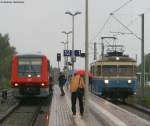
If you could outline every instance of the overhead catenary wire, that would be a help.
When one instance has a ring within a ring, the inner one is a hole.
[[[104,29],[106,25],[109,21],[111,19],[111,15],[109,15],[109,16],[104,23],[99,32],[95,35],[91,41],[91,42],[97,38],[101,33]]]
[[[127,26],[128,28],[130,26],[140,19],[139,16],[135,18],[128,23]],[[122,28],[124,29],[120,30],[121,33],[125,28]]]
[[[129,0],[126,2],[125,3],[115,10],[110,13],[114,13],[113,14],[117,12],[121,9],[123,8],[128,4],[134,0]]]
[[[131,25],[139,19],[141,18],[139,18],[140,16],[139,14],[138,17],[137,17],[131,21],[130,21],[128,25],[126,25],[122,22],[115,16],[114,17],[114,13],[118,12],[120,10],[126,6],[131,2],[134,0],[129,0],[123,4],[118,8],[110,13],[110,15],[106,20],[104,24],[101,28],[99,32],[95,35],[95,38],[94,36],[91,42],[97,38],[102,32],[104,29],[106,25],[109,21],[111,18],[112,17],[120,24],[125,28],[122,29],[121,29],[120,33],[124,33],[122,31],[125,29],[126,29],[131,33],[127,33],[130,34],[134,35],[137,39],[141,40],[141,37],[140,37],[129,28],[130,24]],[[145,14],[149,12],[150,12],[150,8],[146,9],[143,13]]]
[[[123,31],[115,32],[110,31],[110,33],[114,33],[113,34],[115,33],[116,34],[124,35],[125,34],[131,34],[133,33],[121,32]],[[117,35],[115,35],[115,36],[116,36]]]
[[[139,16],[135,18],[129,22],[127,26],[129,27],[130,26],[134,23],[140,19],[141,18],[139,18],[141,14],[136,15]],[[146,9],[143,13],[144,14],[146,14],[150,12],[150,8]],[[124,28],[120,31],[121,33],[124,29]]]
[[[123,23],[117,18],[115,17],[113,13],[109,14],[120,24],[125,28],[136,37],[136,38],[141,40],[142,39],[138,36],[130,29]]]
[[[95,40],[101,33],[105,27],[106,25],[109,21],[111,17],[111,15],[109,15],[109,16],[104,23],[104,24],[101,28],[99,32],[94,36],[96,37],[93,37],[93,39],[91,41]],[[114,13],[113,14],[117,12],[121,9],[127,5],[134,0],[129,0],[126,2],[118,8],[110,13]]]

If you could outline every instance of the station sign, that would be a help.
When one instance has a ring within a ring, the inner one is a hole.
[[[64,56],[71,56],[71,50],[64,50]]]
[[[72,56],[72,50],[64,50],[64,56]],[[81,50],[74,50],[74,56],[78,56],[76,57],[81,56]]]

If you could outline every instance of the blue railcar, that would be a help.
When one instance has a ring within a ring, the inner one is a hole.
[[[90,88],[91,92],[97,95],[105,97],[114,98],[120,98],[124,100],[129,96],[131,95],[135,95],[136,93],[137,84],[136,71],[136,61],[128,56],[123,54],[123,52],[116,51],[116,48],[115,51],[107,52],[107,53],[102,59],[98,60],[91,64],[91,71],[94,75]]]

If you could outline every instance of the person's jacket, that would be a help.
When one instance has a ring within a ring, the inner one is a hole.
[[[85,83],[83,79],[80,75],[75,75],[77,76],[72,77],[70,87],[70,91],[72,92],[76,92],[78,88],[85,88]]]
[[[65,76],[64,75],[60,75],[58,79],[59,81],[59,86],[62,86],[60,87],[64,86],[64,85],[66,81]]]

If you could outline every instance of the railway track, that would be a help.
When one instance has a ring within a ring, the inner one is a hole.
[[[42,125],[42,126],[46,125],[45,119],[49,119],[47,117],[49,109],[50,102],[50,98],[49,101],[49,102],[44,101],[46,100],[40,99],[41,100],[33,99],[28,99],[30,100],[22,101],[17,108],[12,111],[13,112],[9,114],[0,124],[0,126],[34,126],[36,123],[36,126],[40,126]],[[40,125],[39,124],[40,121]]]
[[[144,108],[144,107],[137,106],[126,102],[116,101],[115,102],[111,102],[116,105],[117,105],[117,106],[122,108],[128,111],[129,112],[130,112],[137,115],[138,116],[150,122],[150,111],[149,110]]]

